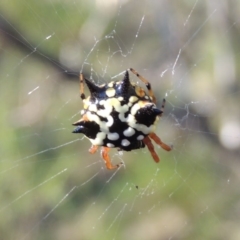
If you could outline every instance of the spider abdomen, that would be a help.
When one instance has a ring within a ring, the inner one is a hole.
[[[101,87],[90,84],[89,90],[94,92],[90,97],[84,100],[84,109],[82,113],[82,119],[73,124],[79,126],[72,132],[77,133],[83,133],[91,141],[93,145],[105,146],[111,148],[119,148],[126,151],[130,151],[134,149],[142,148],[146,145],[142,141],[144,137],[154,130],[155,124],[158,119],[158,116],[161,112],[151,101],[150,97],[139,87],[129,82],[125,75],[124,81],[116,83],[112,82]]]

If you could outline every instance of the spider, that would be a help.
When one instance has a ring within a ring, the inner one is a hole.
[[[148,95],[144,90],[144,89],[134,83],[130,82],[128,70],[126,71],[123,80],[101,85],[97,85],[85,78],[81,72],[80,77],[80,96],[83,101],[84,106],[81,112],[82,118],[72,125],[77,126],[73,131],[73,133],[82,133],[91,141],[92,145],[88,152],[93,154],[97,151],[99,146],[102,146],[101,151],[101,155],[106,165],[106,169],[113,169],[118,168],[121,164],[112,165],[109,155],[110,148],[117,148],[120,150],[129,151],[142,148],[147,147],[151,154],[155,162],[159,162],[160,160],[155,150],[151,140],[152,140],[166,151],[170,151],[171,147],[161,141],[161,140],[154,132],[155,128],[160,116],[163,114],[165,103],[165,99],[163,99],[161,109],[156,108],[156,98],[152,90],[151,85],[146,79],[139,74],[133,68],[128,69],[139,78],[146,86],[148,90]],[[84,91],[84,82],[85,82],[90,92],[90,96],[86,98]]]

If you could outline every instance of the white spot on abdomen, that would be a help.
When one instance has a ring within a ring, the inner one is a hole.
[[[111,81],[108,85],[108,87],[112,88],[114,84],[113,80],[112,83]]]
[[[134,105],[131,110],[131,113],[134,117],[139,109],[140,109],[140,105],[137,103],[135,104]]]
[[[90,104],[89,108],[88,109],[88,110],[93,112],[97,112],[97,108],[95,104]]]
[[[114,141],[119,139],[119,134],[115,132],[116,133],[108,133],[107,137],[108,137],[109,140],[113,140]]]
[[[118,97],[119,102],[120,101],[123,101],[124,99],[124,98],[120,96],[121,97]]]
[[[129,146],[130,144],[130,143],[127,139],[123,139],[121,143],[122,146]]]
[[[129,137],[135,134],[135,130],[133,128],[129,127],[123,132],[124,136]]]
[[[106,95],[109,97],[111,97],[115,96],[116,90],[113,88],[108,88],[106,91]]]
[[[144,136],[143,135],[139,135],[137,138],[137,140],[143,140],[144,138]]]
[[[114,121],[114,120],[112,116],[108,116],[107,119],[107,124],[106,125],[107,127],[111,127],[113,125]]]
[[[129,102],[133,103],[137,101],[139,99],[135,96],[131,96],[129,99]]]
[[[111,143],[107,143],[107,147],[112,148],[116,147],[115,146],[115,145]]]

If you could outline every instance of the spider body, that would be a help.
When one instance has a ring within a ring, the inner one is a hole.
[[[81,112],[82,118],[72,125],[78,126],[74,129],[73,133],[82,133],[91,141],[92,145],[90,152],[94,154],[99,146],[102,146],[102,156],[108,169],[112,169],[117,167],[120,165],[112,166],[108,153],[110,148],[118,148],[119,150],[130,151],[135,149],[144,148],[146,144],[155,161],[158,162],[159,160],[150,139],[151,138],[166,150],[171,150],[171,148],[162,142],[154,133],[155,127],[163,111],[165,100],[163,102],[162,108],[161,110],[156,107],[156,101],[151,89],[151,85],[133,69],[129,69],[135,74],[145,83],[149,91],[149,95],[140,87],[130,81],[128,72],[127,70],[122,81],[112,82],[101,85],[96,85],[90,81],[84,78],[82,74],[80,76],[80,92],[84,104],[83,109]],[[86,98],[84,92],[84,80],[90,92],[90,96]]]

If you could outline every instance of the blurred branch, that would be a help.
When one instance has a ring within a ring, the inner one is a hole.
[[[9,21],[0,13],[0,31],[1,37],[3,37],[6,41],[6,42],[18,47],[19,49],[27,54],[31,54],[32,57],[49,65],[49,64],[63,75],[63,77],[68,79],[69,80],[73,80],[78,79],[79,73],[80,72],[73,71],[67,67],[61,64],[55,56],[50,55],[42,49],[37,49],[32,46],[34,46],[38,45],[25,40],[23,37],[20,33],[14,26],[18,25]]]

